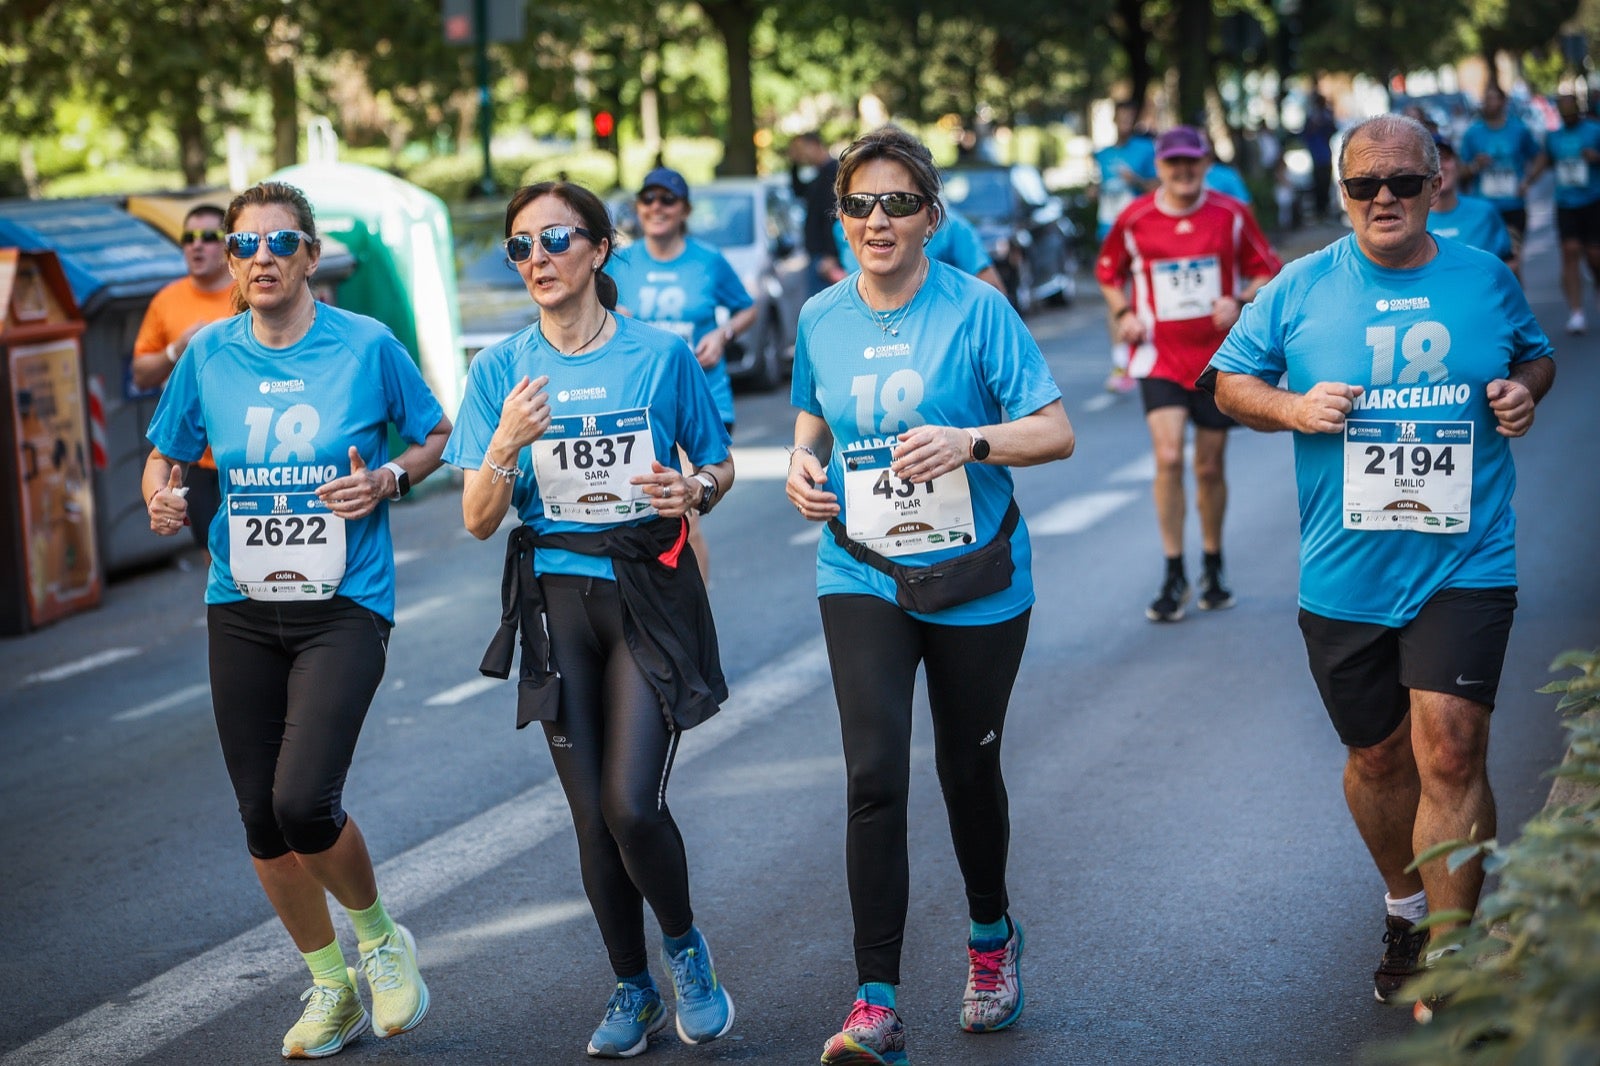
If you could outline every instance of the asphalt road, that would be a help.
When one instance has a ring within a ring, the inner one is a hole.
[[[913,890],[900,1001],[916,1063],[1348,1063],[1412,1023],[1372,1001],[1369,977],[1381,951],[1381,885],[1350,823],[1338,788],[1343,755],[1310,682],[1294,620],[1297,536],[1289,438],[1238,432],[1230,447],[1229,567],[1239,606],[1159,628],[1142,617],[1162,572],[1149,494],[1150,450],[1135,399],[1102,393],[1106,344],[1097,300],[1031,320],[1065,394],[1080,446],[1069,462],[1017,472],[1019,498],[1034,534],[1039,602],[1007,729],[1014,913],[1026,924],[1026,1016],[1010,1031],[976,1038],[957,1031],[966,920],[922,715],[913,759]],[[200,570],[175,566],[111,583],[103,607],[0,646],[0,931],[8,965],[0,990],[0,1063],[264,1063],[276,1060],[306,974],[254,881],[209,717]],[[501,543],[476,543],[461,530],[458,493],[445,483],[394,509],[401,618],[345,796],[370,841],[389,908],[416,933],[434,1007],[419,1030],[387,1042],[365,1037],[341,1056],[349,1062],[577,1063],[609,992],[610,974],[579,884],[571,829],[539,734],[514,731],[512,688],[475,671],[497,618]],[[658,1037],[647,1061],[810,1063],[847,1010],[855,989],[843,868],[844,770],[813,592],[814,528],[799,521],[781,494],[787,396],[741,396],[737,488],[710,521],[714,602],[734,697],[719,717],[685,737],[670,796],[689,848],[696,910],[739,1011],[731,1037],[700,1049]],[[1557,337],[1562,369],[1531,436],[1518,442],[1521,598],[1495,723],[1490,766],[1507,837],[1541,805],[1563,740],[1551,698],[1535,694],[1557,652],[1597,643],[1593,399],[1600,387],[1596,339]],[[1548,228],[1530,239],[1529,292],[1547,329],[1563,325]]]

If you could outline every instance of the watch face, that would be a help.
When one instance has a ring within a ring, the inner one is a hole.
[[[990,453],[990,444],[986,439],[979,437],[973,439],[972,452],[973,458],[978,461],[986,460]]]

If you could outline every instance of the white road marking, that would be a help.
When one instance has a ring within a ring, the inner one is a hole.
[[[751,480],[772,481],[783,481],[787,479],[790,457],[786,448],[775,446],[741,447],[736,446],[732,450],[736,480],[740,482]]]
[[[35,683],[52,682],[66,679],[140,654],[140,648],[121,647],[108,649],[90,656],[27,676],[22,680],[24,685]]]
[[[167,696],[119,713],[112,716],[112,721],[130,721],[139,720],[169,710],[186,705],[200,699],[210,699],[210,684],[194,684],[178,690]]]
[[[436,694],[424,700],[424,706],[453,706],[498,686],[503,683],[503,679],[493,678],[485,676],[460,684]]]
[[[1113,490],[1072,497],[1033,518],[1028,518],[1027,525],[1030,533],[1043,536],[1072,534],[1086,530],[1135,499],[1139,495],[1131,490]]]
[[[1093,414],[1107,409],[1115,403],[1117,398],[1111,394],[1102,392],[1092,397],[1083,403],[1083,409]]]
[[[807,527],[789,537],[788,542],[791,546],[801,546],[818,543],[825,528],[825,523],[808,523]]]
[[[304,972],[280,923],[271,919],[65,1023],[0,1059],[7,1066],[114,1066],[155,1054],[160,1048],[261,994],[266,987]],[[556,834],[570,829],[570,816],[559,783],[552,778],[379,865],[376,875],[385,899],[396,917],[420,909],[534,849]],[[788,706],[830,684],[824,641],[819,637],[740,680],[720,714],[688,733],[675,761],[678,768],[705,755]]]
[[[403,565],[414,561],[422,557],[423,553],[419,550],[411,549],[405,550],[398,550],[393,553],[394,562],[396,566]]]
[[[435,596],[417,602],[396,610],[394,622],[397,625],[426,617],[443,608],[457,601],[457,597],[451,596]]]

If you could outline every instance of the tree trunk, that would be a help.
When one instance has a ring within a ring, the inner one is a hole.
[[[751,63],[751,37],[758,10],[757,0],[698,0],[699,5],[710,19],[724,42],[727,59],[729,93],[724,156],[718,172],[725,175],[756,175],[755,128]]]
[[[178,109],[174,131],[179,145],[179,160],[185,187],[196,188],[206,184],[206,175],[210,158],[210,145],[201,116],[202,96],[196,73],[186,69],[181,72],[182,84],[174,86]]]
[[[1211,69],[1212,58],[1210,46],[1213,16],[1209,0],[1180,0],[1176,28],[1176,50],[1178,58],[1177,122],[1204,128],[1206,116],[1206,93],[1212,82]]]
[[[1143,21],[1144,0],[1117,0],[1117,11],[1123,30],[1119,36],[1126,54],[1130,87],[1130,99],[1142,110],[1146,103],[1152,72],[1149,56],[1150,35]]]
[[[286,17],[277,19],[266,49],[267,75],[273,134],[273,166],[278,170],[298,163],[299,130],[295,56],[299,45],[300,29]]]

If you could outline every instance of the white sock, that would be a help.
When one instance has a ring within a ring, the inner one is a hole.
[[[1428,913],[1427,900],[1425,891],[1420,891],[1413,895],[1397,900],[1385,893],[1385,903],[1388,914],[1403,918],[1414,923],[1421,921]]]

